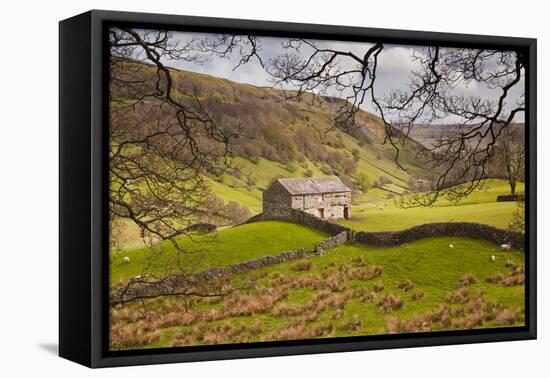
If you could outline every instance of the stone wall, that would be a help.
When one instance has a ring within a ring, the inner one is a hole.
[[[513,248],[523,250],[525,246],[525,238],[523,234],[504,230],[490,226],[471,222],[430,223],[417,226],[402,231],[372,232],[355,231],[344,226],[329,222],[298,210],[287,209],[269,214],[260,214],[249,219],[246,223],[263,220],[285,220],[303,224],[328,233],[334,235],[345,232],[349,241],[354,241],[358,243],[376,246],[395,246],[429,237],[446,236],[465,237],[487,241],[497,245],[510,243]]]
[[[348,240],[348,232],[342,232],[325,240],[316,246],[310,252],[303,248],[293,251],[287,252],[283,252],[277,255],[269,255],[224,267],[215,267],[197,273],[181,274],[175,275],[165,278],[160,281],[149,281],[147,276],[136,278],[132,280],[124,287],[113,291],[110,295],[110,304],[115,305],[132,301],[141,298],[153,298],[168,295],[172,295],[176,292],[184,293],[186,289],[204,282],[215,282],[215,280],[225,277],[279,264],[289,261],[303,258],[312,255],[321,255],[327,250],[344,243]]]
[[[303,211],[292,209],[280,208],[268,213],[261,213],[249,219],[246,223],[265,220],[284,220],[303,224],[310,227],[326,232],[331,235],[335,235],[342,232],[348,232],[351,230],[344,226],[324,220],[322,220],[313,215],[307,213]]]
[[[386,232],[356,232],[353,237],[354,241],[359,243],[377,246],[392,246],[399,245],[430,237],[443,236],[463,237],[482,240],[498,245],[505,244],[511,244],[513,248],[523,250],[525,246],[525,238],[523,234],[500,229],[490,226],[477,223],[463,222],[450,222],[446,223],[432,223],[416,226],[402,231]]]
[[[523,194],[511,194],[509,195],[498,195],[496,200],[498,201],[496,202],[508,202],[525,201],[525,195]]]
[[[322,254],[326,250],[334,248],[349,241],[350,241],[350,231],[343,231],[325,240],[319,244],[314,247],[314,253],[318,254]]]
[[[276,181],[262,193],[262,204],[264,213],[277,213],[278,211],[287,209],[292,207],[292,197],[280,182]]]

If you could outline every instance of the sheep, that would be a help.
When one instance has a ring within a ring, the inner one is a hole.
[[[491,261],[494,262],[496,261],[496,259],[495,255],[492,255],[491,257]]]
[[[128,256],[124,256],[123,258],[123,262],[127,264],[130,263],[130,258]]]
[[[359,209],[360,214],[361,213],[364,213],[366,211],[364,210],[366,209],[363,208]]]
[[[454,249],[454,245],[453,244],[449,244],[448,247],[452,249],[453,247]]]
[[[506,244],[501,244],[500,246],[501,250],[510,250],[511,248],[511,243],[504,243]]]
[[[380,206],[379,207],[380,210],[384,210],[384,207]]]

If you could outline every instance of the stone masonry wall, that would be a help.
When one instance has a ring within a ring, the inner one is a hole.
[[[525,236],[519,233],[499,229],[491,226],[475,223],[462,222],[438,223],[424,224],[401,231],[385,232],[357,232],[346,227],[323,220],[299,210],[285,209],[268,215],[261,213],[249,219],[246,223],[267,220],[285,220],[303,224],[313,228],[321,230],[333,235],[316,245],[310,252],[303,248],[293,251],[285,252],[272,256],[266,256],[223,267],[215,267],[196,273],[174,275],[159,281],[150,282],[146,276],[133,279],[124,287],[114,290],[110,295],[110,304],[115,305],[128,302],[140,298],[153,298],[165,295],[171,295],[202,282],[211,282],[224,277],[278,264],[292,260],[299,259],[312,255],[321,255],[327,250],[347,242],[353,242],[376,246],[396,246],[429,237],[444,236],[464,237],[483,240],[499,245],[509,243],[516,249],[523,250],[525,246]]]
[[[224,267],[216,267],[195,273],[174,275],[166,278],[160,281],[148,281],[147,277],[141,277],[133,279],[124,287],[113,291],[110,295],[110,304],[115,305],[128,302],[140,298],[153,298],[165,295],[173,295],[175,291],[180,291],[184,292],[186,288],[192,287],[203,282],[213,282],[218,279],[232,275],[241,273],[283,263],[289,261],[299,259],[312,255],[321,255],[327,250],[335,247],[348,241],[348,232],[342,232],[326,239],[309,251],[303,248],[293,251],[287,252],[283,252],[277,255],[269,255]]]
[[[402,231],[372,232],[355,231],[341,225],[322,220],[304,212],[292,209],[264,215],[263,213],[250,218],[246,223],[263,220],[276,219],[290,221],[303,224],[313,228],[321,230],[333,235],[343,232],[347,232],[349,241],[376,246],[393,246],[408,243],[428,237],[445,236],[466,237],[490,242],[498,245],[510,243],[513,248],[523,250],[525,246],[525,238],[523,234],[505,230],[482,224],[469,222],[430,223],[417,226]]]

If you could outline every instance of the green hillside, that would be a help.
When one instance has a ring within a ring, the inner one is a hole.
[[[156,245],[154,249],[146,248],[139,248],[118,252],[111,255],[110,274],[111,284],[127,280],[141,274],[155,274],[161,276],[165,274],[178,272],[180,266],[184,267],[188,271],[197,271],[216,266],[224,266],[267,255],[275,255],[285,251],[290,251],[302,248],[310,249],[328,236],[324,233],[298,224],[280,221],[268,221],[248,224],[225,229],[211,234],[201,235],[181,236],[178,241],[181,251],[177,251],[171,243],[165,242]],[[129,257],[130,263],[123,262],[123,257]],[[183,261],[179,266],[178,261]]]
[[[476,222],[491,225],[503,229],[507,228],[518,205],[514,202],[496,202],[497,195],[509,194],[509,188],[506,180],[485,180],[483,187],[456,203],[451,202],[445,199],[440,199],[431,207],[402,208],[398,206],[394,200],[385,198],[379,190],[356,199],[357,204],[352,208],[352,220],[340,220],[337,222],[354,229],[364,231],[379,231],[400,230],[412,227],[420,224],[436,222]],[[517,188],[520,192],[524,190],[524,183],[519,183]]]
[[[423,240],[396,247],[379,248],[360,245],[344,245],[329,251],[325,255],[277,265],[234,277],[235,285],[244,288],[225,297],[188,299],[182,298],[165,298],[148,301],[146,307],[140,303],[128,304],[112,310],[112,319],[118,332],[112,341],[114,349],[161,347],[327,337],[370,335],[398,332],[438,331],[452,329],[487,328],[524,325],[524,286],[519,272],[524,261],[523,252],[513,250],[503,252],[496,246],[485,242],[461,238],[436,237]],[[357,272],[366,271],[377,266],[381,274],[372,278],[357,276]],[[381,302],[390,297],[396,298],[397,304],[390,310],[383,310]],[[488,281],[500,276],[510,280],[502,283]],[[149,328],[140,328],[146,319],[152,319]],[[272,226],[260,222],[257,227]],[[447,246],[451,243],[455,246],[452,250]],[[496,262],[490,261],[494,254]]]
[[[286,100],[282,91],[274,89],[256,87],[206,75],[173,69],[171,73],[174,84],[174,97],[191,108],[197,105],[197,100],[220,128],[230,130],[239,129],[241,136],[230,145],[231,169],[221,176],[206,173],[212,184],[213,191],[227,202],[234,201],[249,208],[252,213],[261,211],[261,191],[275,178],[339,175],[347,185],[353,186],[354,178],[359,174],[366,174],[371,183],[383,176],[389,189],[400,192],[407,186],[411,175],[424,177],[428,174],[415,157],[424,148],[412,140],[401,152],[401,160],[408,172],[398,169],[394,161],[395,153],[392,147],[383,143],[385,133],[382,121],[372,114],[362,111],[357,114],[358,128],[345,131],[334,127],[334,119],[343,100],[331,97],[318,97],[314,99],[307,95],[301,100]],[[112,106],[117,107],[131,104],[133,99],[123,88],[113,87]],[[142,117],[152,109],[148,99],[132,107],[126,115],[129,119]],[[141,132],[154,133],[155,123],[142,122],[132,132],[139,136]],[[144,79],[151,79],[156,72],[151,66],[141,65],[139,75]]]

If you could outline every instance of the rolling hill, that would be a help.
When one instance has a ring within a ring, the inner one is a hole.
[[[174,89],[173,94],[177,100],[191,107],[201,106],[218,126],[229,130],[239,128],[241,135],[230,146],[231,169],[221,175],[205,172],[213,191],[227,203],[233,201],[245,206],[254,214],[261,211],[261,193],[274,178],[337,175],[349,186],[353,186],[355,179],[359,174],[366,175],[371,184],[375,181],[381,182],[381,192],[388,196],[405,190],[412,176],[423,177],[428,173],[415,157],[425,148],[413,140],[400,153],[400,160],[408,171],[399,170],[394,161],[395,153],[392,147],[384,143],[384,126],[381,120],[372,114],[360,110],[357,116],[359,127],[351,130],[334,129],[334,119],[343,100],[332,97],[314,97],[307,95],[300,99],[287,100],[283,91],[270,88],[253,86],[202,74],[173,69],[171,73]],[[142,63],[128,62],[129,65],[137,65],[139,69],[132,69],[133,79],[150,82],[155,74],[155,68]],[[112,104],[128,104],[136,101],[126,88],[113,86],[112,91]],[[132,111],[137,117],[148,111],[149,104],[147,100],[136,105]],[[155,122],[153,121],[140,128],[150,133],[155,131]]]

